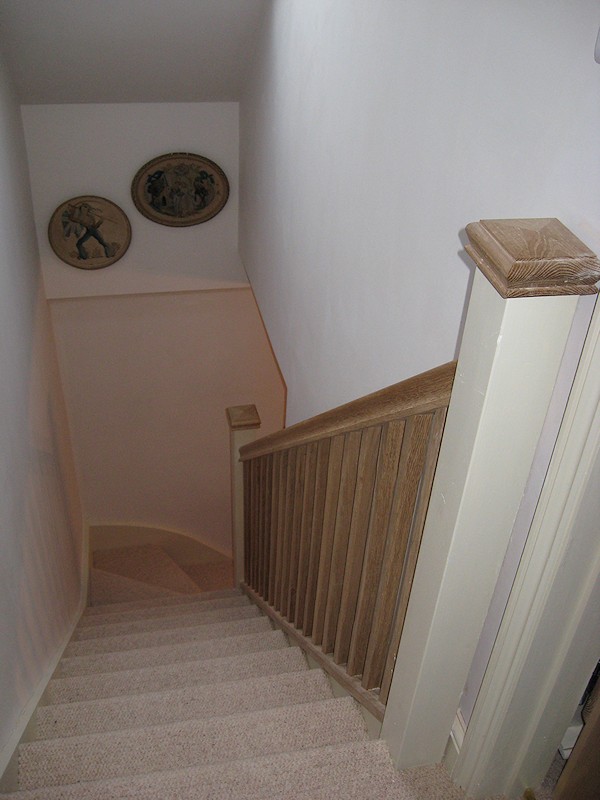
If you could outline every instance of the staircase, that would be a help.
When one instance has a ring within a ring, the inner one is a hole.
[[[459,800],[462,796],[439,767],[396,773],[382,740],[369,740],[363,716],[351,697],[335,697],[329,680],[321,670],[310,669],[300,648],[290,647],[285,637],[236,589],[201,592],[197,582],[190,584],[154,548],[135,548],[136,552],[109,553],[96,560],[92,582],[92,598],[97,603],[86,610],[37,711],[32,740],[19,745],[17,790],[1,796],[8,800],[120,800],[139,797],[148,800],[318,800],[322,798],[424,800]],[[155,596],[136,598],[155,589]],[[115,602],[106,603],[110,591]]]

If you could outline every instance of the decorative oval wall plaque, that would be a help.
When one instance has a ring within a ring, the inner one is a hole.
[[[109,200],[96,196],[79,196],[63,202],[54,212],[49,223],[48,236],[52,249],[61,260],[74,267],[90,270],[104,268],[118,261],[128,249],[131,239],[131,228],[128,218],[121,208]]]
[[[229,185],[226,175],[219,166],[207,158],[189,153],[173,153],[157,157],[145,164],[136,174],[132,183],[132,198],[139,212],[149,219],[160,224],[179,227],[195,225],[209,220],[221,211],[227,201],[229,194]]]

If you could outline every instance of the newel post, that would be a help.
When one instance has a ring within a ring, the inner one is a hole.
[[[232,532],[234,571],[234,575],[236,586],[244,580],[244,488],[243,465],[239,458],[239,452],[241,447],[255,440],[261,421],[255,405],[242,405],[227,408],[226,412],[230,431],[230,456]]]
[[[382,731],[396,764],[401,768],[441,761],[525,488],[580,294],[596,294],[595,282],[600,278],[600,263],[594,254],[556,219],[484,220],[466,226],[470,244],[465,247],[477,266],[426,523]]]

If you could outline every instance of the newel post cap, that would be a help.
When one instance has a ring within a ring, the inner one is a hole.
[[[255,405],[251,404],[231,407],[226,408],[226,414],[231,431],[258,428],[261,426],[261,421]]]
[[[470,242],[465,248],[478,267],[484,274],[503,298],[562,295],[584,295],[598,293],[595,283],[600,279],[600,262],[594,253],[557,219],[553,218],[527,219],[484,220],[467,224],[466,229]]]

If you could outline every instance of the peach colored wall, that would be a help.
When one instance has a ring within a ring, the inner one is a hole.
[[[21,121],[18,106],[0,63],[0,172],[4,186],[0,198],[0,775],[5,765],[73,627],[79,609],[82,544],[81,514],[48,311],[41,284]]]
[[[267,433],[282,427],[285,390],[250,289],[243,289],[52,300],[51,304],[87,519],[96,524],[136,524],[182,532],[222,551],[230,552],[229,435],[224,409],[229,406],[255,402],[263,423],[262,430]]]

